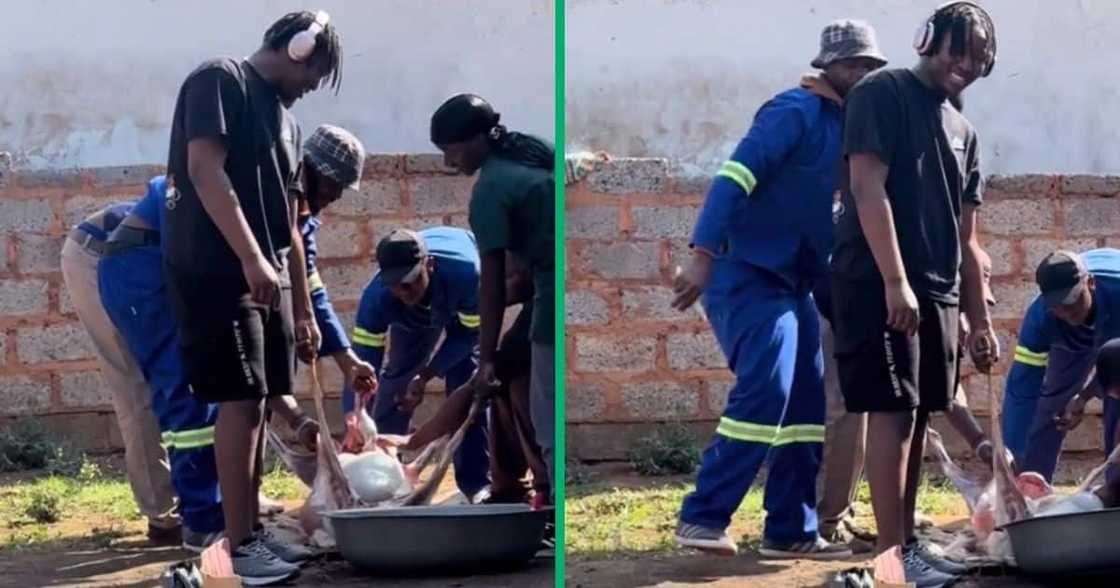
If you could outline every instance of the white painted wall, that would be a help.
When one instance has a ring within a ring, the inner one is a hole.
[[[428,139],[429,116],[444,99],[463,90],[478,93],[491,101],[511,128],[554,137],[554,3],[548,0],[33,0],[4,3],[3,59],[0,63],[0,151],[12,151],[16,164],[27,168],[165,163],[173,105],[182,80],[201,61],[218,55],[244,56],[256,49],[266,28],[286,12],[300,8],[328,10],[341,34],[344,51],[343,87],[339,96],[323,91],[308,96],[293,107],[306,131],[326,121],[354,130],[371,152],[433,152]]]
[[[602,149],[617,155],[671,157],[691,172],[711,173],[746,130],[757,108],[771,95],[794,85],[817,51],[820,29],[831,20],[844,17],[864,18],[872,23],[891,65],[909,67],[917,61],[911,46],[915,28],[941,0],[567,0],[566,74],[567,150]],[[983,148],[983,164],[987,173],[1053,172],[1120,172],[1120,75],[1116,74],[1120,50],[1120,2],[1113,0],[980,0],[995,18],[1000,52],[993,76],[979,81],[965,91],[965,112],[979,130]]]

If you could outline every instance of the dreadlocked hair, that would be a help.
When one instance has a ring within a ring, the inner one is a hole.
[[[946,35],[951,35],[950,53],[954,55],[963,55],[968,51],[973,27],[979,26],[988,40],[984,57],[984,66],[994,62],[997,50],[997,44],[994,23],[986,10],[970,3],[963,3],[948,4],[935,12],[933,18],[934,33],[928,54],[936,53]]]
[[[488,135],[488,141],[495,154],[510,160],[532,167],[553,171],[555,164],[555,149],[544,140],[528,134],[508,131],[503,125],[496,125]]]
[[[332,23],[328,22],[316,36],[315,50],[307,61],[326,60],[330,84],[336,95],[341,87],[343,58],[340,38]],[[298,33],[307,30],[316,21],[316,13],[308,11],[300,11],[286,14],[270,26],[264,35],[263,45],[272,50],[285,50],[290,40]]]

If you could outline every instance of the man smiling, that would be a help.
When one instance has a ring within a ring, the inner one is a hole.
[[[976,235],[976,210],[981,202],[978,140],[972,126],[947,100],[993,70],[996,56],[995,26],[986,11],[971,2],[952,2],[941,6],[922,24],[914,44],[920,60],[915,68],[882,70],[865,78],[848,96],[844,145],[852,180],[838,219],[832,262],[832,291],[837,359],[842,390],[849,412],[868,412],[867,471],[878,532],[878,550],[903,545],[906,580],[921,586],[942,585],[961,568],[936,556],[914,539],[914,511],[928,414],[949,409],[957,379],[958,318],[962,307],[972,327],[967,346],[979,370],[988,373],[999,354],[985,298],[981,264],[982,251]]]

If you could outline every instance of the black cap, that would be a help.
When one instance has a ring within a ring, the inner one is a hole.
[[[1046,304],[1050,306],[1068,305],[1076,301],[1081,294],[1085,284],[1085,279],[1090,273],[1078,254],[1068,251],[1060,250],[1047,255],[1041,262],[1036,271],[1036,280]]]
[[[428,257],[428,252],[424,241],[416,232],[406,229],[396,229],[380,241],[377,247],[376,254],[382,278],[386,285],[392,286],[402,282],[409,282],[413,280]]]

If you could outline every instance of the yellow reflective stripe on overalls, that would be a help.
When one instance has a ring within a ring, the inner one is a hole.
[[[730,160],[723,164],[716,175],[725,177],[737,183],[744,191],[748,196],[752,193],[757,183],[754,175],[749,168],[738,162]]]
[[[1025,347],[1016,345],[1014,354],[1014,361],[1027,365],[1037,367],[1046,367],[1048,362],[1048,353],[1044,352],[1034,352]]]
[[[738,421],[725,417],[721,417],[716,433],[735,440],[764,443],[777,446],[800,442],[813,443],[823,443],[825,426],[812,424],[802,425],[792,425],[781,427]]]
[[[214,445],[214,426],[210,426],[205,428],[180,431],[169,431],[162,434],[162,444],[169,449],[190,449]]]
[[[465,327],[472,329],[480,328],[480,316],[476,314],[468,314],[460,312],[458,316],[460,323]]]
[[[308,275],[308,282],[309,292],[312,293],[325,288],[324,284],[318,271],[317,270]]]
[[[352,338],[354,342],[363,345],[370,347],[384,347],[386,340],[386,333],[373,333],[360,327],[355,327]]]
[[[716,430],[716,433],[732,439],[771,444],[778,433],[778,427],[738,421],[725,417],[721,417],[719,425]]]
[[[798,442],[813,443],[824,443],[825,429],[824,425],[817,425],[809,424],[807,425],[790,425],[780,428],[778,434],[773,443],[774,447]]]

